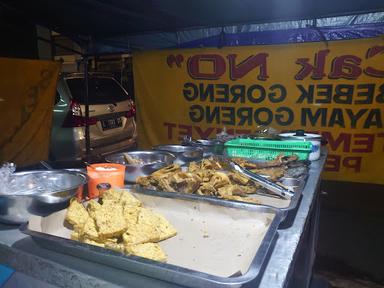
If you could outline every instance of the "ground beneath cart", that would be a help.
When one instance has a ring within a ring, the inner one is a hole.
[[[320,279],[312,288],[384,288],[384,285],[373,282],[367,279],[357,277],[352,275],[348,275],[340,274],[330,271],[321,270],[315,273],[315,279]],[[320,282],[325,283],[326,280],[329,284],[328,286],[320,284]]]

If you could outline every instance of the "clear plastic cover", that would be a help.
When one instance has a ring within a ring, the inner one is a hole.
[[[55,181],[57,177],[54,177],[54,179],[50,179],[50,176],[46,174],[33,174],[17,175],[13,174],[16,169],[16,165],[13,163],[4,163],[0,168],[0,183],[3,183],[0,186],[0,194],[7,195],[27,195],[39,193],[43,193],[47,191],[51,191],[60,190],[62,183],[59,181]]]

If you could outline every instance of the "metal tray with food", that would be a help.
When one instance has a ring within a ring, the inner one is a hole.
[[[288,159],[279,158],[275,161],[263,162],[252,162],[242,159],[235,159],[238,163],[252,172],[257,173],[289,190],[294,192],[293,197],[286,199],[277,196],[271,193],[266,189],[255,183],[248,178],[234,171],[230,171],[231,168],[226,166],[225,162],[222,157],[215,157],[197,162],[193,162],[181,167],[177,165],[168,166],[155,172],[149,176],[145,177],[141,177],[137,179],[138,187],[138,192],[151,190],[155,193],[161,194],[165,192],[180,193],[186,193],[198,198],[209,199],[214,198],[223,201],[229,201],[235,203],[241,203],[249,205],[263,205],[280,209],[285,216],[296,208],[301,197],[302,192],[304,188],[308,174],[308,162],[298,161],[291,161]]]
[[[69,200],[77,194],[82,193],[84,184],[87,182],[86,175],[77,171],[57,170],[45,171],[47,170],[31,170],[12,173],[7,180],[2,183],[0,194],[0,222],[8,224],[19,224],[27,222],[30,215],[47,215],[55,211],[62,209],[68,204]]]
[[[279,210],[261,206],[255,207],[245,206],[241,207],[230,202],[224,202],[217,199],[210,199],[206,201],[201,198],[195,198],[188,194],[166,193],[161,194],[148,191],[136,192],[131,186],[129,191],[141,202],[141,206],[163,216],[178,233],[174,236],[157,243],[167,256],[166,263],[147,259],[137,256],[123,254],[123,253],[69,239],[72,231],[64,225],[67,211],[63,210],[46,217],[32,216],[28,224],[21,226],[21,231],[32,236],[38,244],[46,248],[71,255],[154,278],[189,287],[238,287],[255,279],[258,275],[277,234],[277,229],[282,218]],[[93,210],[87,206],[89,213]]]

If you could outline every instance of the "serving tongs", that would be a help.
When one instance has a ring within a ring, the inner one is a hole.
[[[245,176],[259,184],[261,186],[267,189],[277,195],[285,199],[290,199],[294,196],[294,192],[265,178],[265,177],[259,175],[251,172],[249,170],[245,169],[236,163],[226,158],[222,157],[220,161],[225,163],[233,170]]]

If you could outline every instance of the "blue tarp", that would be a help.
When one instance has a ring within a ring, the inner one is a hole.
[[[93,52],[97,54],[127,52],[134,50],[165,49],[180,48],[212,47],[262,45],[326,41],[356,39],[377,37],[384,34],[384,13],[371,13],[360,15],[327,18],[314,20],[306,20],[282,22],[262,24],[253,24],[212,28],[186,30],[173,33],[165,33],[167,32],[130,36],[123,36],[106,39],[100,39],[97,41]]]
[[[273,44],[313,41],[322,41],[371,37],[383,34],[384,13],[384,0],[213,0],[47,0],[0,0],[0,14],[5,11],[24,22],[27,21],[45,26],[71,38],[84,46],[91,54],[120,53],[134,50],[150,49],[200,47],[216,47],[246,45]]]

